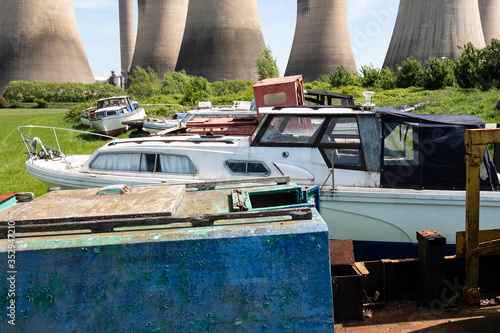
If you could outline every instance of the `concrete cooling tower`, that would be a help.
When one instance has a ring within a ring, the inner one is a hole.
[[[337,66],[342,66],[350,72],[357,72],[356,66],[349,36],[347,16],[347,0],[297,0],[297,17],[295,33],[290,56],[285,74],[286,76],[293,75],[302,74],[304,78],[310,81],[318,79],[323,75],[328,75],[335,72]]]
[[[134,53],[135,43],[134,15],[133,8],[133,0],[119,0],[119,13],[120,35],[121,59],[121,72],[127,74],[130,70],[131,65]]]
[[[132,69],[137,66],[144,68],[150,67],[158,74],[160,79],[163,79],[164,74],[175,69],[186,21],[187,9],[187,0],[138,0],[138,24],[136,44],[132,64]]]
[[[204,77],[211,82],[237,79],[246,80],[257,80],[258,76],[255,61],[265,45],[259,18],[256,0],[189,0],[187,21],[178,61],[176,67],[177,71],[186,70],[187,74]]]
[[[470,42],[477,48],[483,48],[485,44],[477,0],[401,0],[393,34],[385,60],[384,65],[394,69],[410,56],[424,63],[431,57],[445,57],[455,59],[459,57],[462,51],[456,46],[462,46]]]
[[[76,82],[91,83],[95,81],[79,36],[72,0],[1,0],[0,15],[0,93],[3,93],[9,82],[15,80],[59,82]]]
[[[484,35],[486,44],[491,43],[491,38],[500,39],[500,0],[479,0],[479,7],[482,25]]]

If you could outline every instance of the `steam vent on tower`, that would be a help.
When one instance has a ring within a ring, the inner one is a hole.
[[[211,82],[237,79],[244,80],[257,80],[258,76],[255,61],[265,45],[259,18],[256,0],[189,0],[187,19],[183,40],[176,68],[177,71],[185,70],[188,75],[202,76]]]
[[[298,0],[297,5],[297,17],[296,28],[292,47],[285,75],[291,75],[302,74],[305,79],[312,81],[317,79],[324,75],[328,75],[335,72],[337,66],[342,66],[350,72],[357,72],[356,66],[349,36],[347,16],[347,0]]]
[[[143,68],[151,67],[159,76],[161,80],[166,72],[175,70],[175,67],[180,48],[187,15],[187,0],[138,0],[138,26],[136,43],[134,55],[132,63],[132,68],[139,66]]]
[[[9,82],[15,80],[61,82],[74,82],[91,83],[95,81],[79,36],[72,0],[2,0],[0,14],[0,94],[4,91]]]
[[[481,18],[482,26],[486,44],[491,44],[491,38],[500,39],[500,0],[479,0],[479,6]]]
[[[461,52],[458,46],[463,46],[470,42],[477,48],[483,48],[485,44],[478,4],[478,0],[401,0],[393,34],[383,67],[396,68],[404,62],[408,57],[412,57],[424,63],[431,57],[443,57],[455,59],[459,57]]]

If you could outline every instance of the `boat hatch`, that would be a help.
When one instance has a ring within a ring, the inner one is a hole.
[[[292,187],[286,187],[278,189],[273,188],[256,191],[247,191],[236,189],[232,191],[232,202],[234,211],[269,210],[283,208],[308,207],[315,207],[319,212],[319,187],[308,188],[304,190],[299,187],[294,186]]]

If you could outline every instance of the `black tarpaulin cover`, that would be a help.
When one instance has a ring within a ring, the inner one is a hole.
[[[466,181],[465,149],[464,134],[466,129],[486,128],[484,120],[476,117],[464,115],[430,115],[416,114],[384,108],[378,108],[376,112],[381,115],[383,132],[383,145],[387,137],[400,125],[405,125],[412,128],[413,146],[415,157],[410,161],[407,157],[400,162],[384,163],[384,152],[382,156],[381,186],[395,188],[438,189],[465,189]],[[487,149],[484,161],[488,178],[482,181],[481,186],[483,190],[496,190],[500,189],[499,181],[496,168]]]

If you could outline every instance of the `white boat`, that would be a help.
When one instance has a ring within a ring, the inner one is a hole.
[[[84,110],[81,115],[82,125],[94,128],[97,132],[114,136],[127,130],[128,126],[122,123],[123,122],[146,118],[145,110],[139,106],[137,102],[131,102],[129,96],[120,96],[118,97],[111,97],[98,100],[97,107]]]
[[[32,151],[26,165],[28,172],[51,187],[57,186],[66,189],[100,187],[112,184],[136,184],[187,183],[215,180],[233,180],[261,177],[289,176],[292,182],[305,186],[321,185],[321,212],[330,229],[330,237],[337,239],[353,239],[357,258],[415,257],[417,244],[416,231],[433,229],[444,236],[453,252],[456,232],[465,228],[465,148],[463,134],[466,128],[482,128],[486,124],[480,119],[469,116],[416,115],[390,109],[366,111],[361,107],[339,108],[329,106],[260,108],[263,118],[252,136],[158,136],[130,139],[118,139],[106,144],[91,155],[66,156],[50,147],[40,151]],[[491,229],[500,227],[500,191],[499,176],[486,151],[481,198],[481,229]]]

